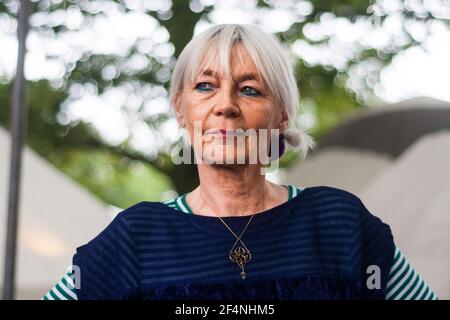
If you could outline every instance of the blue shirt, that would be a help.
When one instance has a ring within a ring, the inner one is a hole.
[[[252,259],[246,266],[247,278],[242,281],[239,267],[229,259],[229,252],[236,239],[217,217],[185,214],[162,203],[143,201],[119,213],[109,226],[90,242],[78,248],[72,263],[80,269],[80,288],[75,289],[78,299],[297,299],[385,299],[389,271],[394,263],[395,246],[390,228],[367,210],[359,198],[349,192],[331,187],[306,187],[299,195],[280,205],[255,215],[242,240],[252,253]],[[224,220],[238,235],[248,221],[248,217],[225,217]]]

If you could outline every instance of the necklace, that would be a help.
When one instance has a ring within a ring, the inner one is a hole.
[[[238,237],[233,230],[227,225],[223,219],[219,215],[218,217],[221,221],[226,227],[234,236],[236,240],[229,252],[229,259],[234,262],[239,266],[241,270],[240,274],[242,279],[245,280],[248,274],[245,271],[245,265],[251,260],[252,256],[250,251],[241,239],[247,228],[255,215],[256,210],[261,201],[265,197],[263,196],[257,203],[250,218],[245,227]],[[208,207],[212,210],[212,208],[208,201],[200,194],[201,198],[207,203]],[[242,244],[242,246],[237,246],[238,242]]]

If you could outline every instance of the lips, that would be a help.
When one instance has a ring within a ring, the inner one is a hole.
[[[203,134],[207,136],[209,135],[227,137],[231,137],[240,136],[244,135],[245,131],[246,130],[239,128],[235,128],[237,129],[209,129]]]

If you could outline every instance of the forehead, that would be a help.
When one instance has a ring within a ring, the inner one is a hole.
[[[230,56],[227,63],[225,63],[221,69],[220,59],[218,54],[208,53],[209,58],[204,59],[200,65],[198,74],[199,76],[218,77],[222,77],[231,76],[234,81],[240,82],[248,80],[262,81],[260,73],[255,63],[245,47],[241,45],[234,45],[231,50]]]

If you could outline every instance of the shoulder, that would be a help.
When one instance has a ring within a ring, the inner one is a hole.
[[[316,197],[321,197],[317,200],[327,200],[329,199],[350,201],[355,203],[359,203],[361,202],[360,198],[351,192],[340,188],[329,186],[320,185],[322,186],[318,186],[304,187],[303,192],[307,192],[312,195]]]
[[[331,186],[313,186],[309,187],[305,187],[299,196],[300,198],[299,207],[306,207],[311,214],[318,218],[325,216],[329,218],[339,218],[346,217],[350,219],[358,219],[363,214],[364,206],[360,198],[349,191]]]
[[[121,241],[124,243],[132,244],[133,240],[133,230],[136,225],[141,225],[156,219],[160,219],[165,216],[167,216],[167,206],[166,206],[160,202],[141,201],[130,206],[118,212],[112,220],[103,230],[99,230],[99,233],[91,240],[87,243],[77,248],[77,252],[83,251],[87,247],[91,247],[93,248],[109,244],[113,245]]]
[[[142,222],[149,221],[162,218],[168,216],[169,207],[160,202],[141,201],[131,206],[120,211],[113,220],[112,223],[123,224],[130,226],[134,221],[138,221]]]
[[[350,263],[353,270],[365,275],[369,266],[378,266],[382,274],[382,282],[385,288],[388,273],[393,261],[395,248],[394,241],[390,226],[384,222],[366,207],[366,206],[358,196],[349,191],[338,188],[327,186],[307,187],[303,192],[309,192],[304,194],[305,203],[311,202],[312,214],[315,220],[319,221],[326,227],[320,228],[324,234],[328,234],[330,229],[335,231],[346,229],[348,233],[344,240],[348,246],[346,253],[347,259]]]
[[[330,223],[334,221],[348,221],[348,226],[358,233],[365,232],[369,234],[382,234],[390,238],[391,234],[390,227],[377,216],[376,213],[370,211],[359,197],[353,193],[349,191],[335,187],[327,186],[315,186],[306,188],[302,191],[303,197],[303,202],[299,202],[299,206],[306,206],[314,218],[326,220]]]
[[[164,205],[157,202],[147,202],[143,201],[135,204],[119,212],[108,226],[89,242],[77,248],[72,260],[72,264],[77,267],[81,276],[81,287],[75,291],[80,300],[87,299],[108,299],[120,296],[126,292],[131,292],[134,288],[138,287],[139,281],[139,256],[137,250],[137,244],[134,230],[141,222],[152,218],[153,215],[163,211]]]

